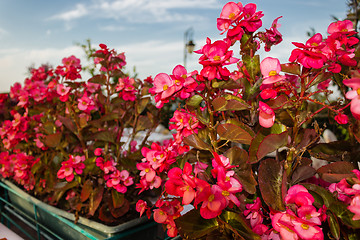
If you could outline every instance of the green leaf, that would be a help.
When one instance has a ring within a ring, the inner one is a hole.
[[[251,55],[243,55],[242,58],[244,65],[245,63],[246,69],[250,75],[253,80],[255,80],[257,75],[260,73],[260,59],[259,55],[255,55],[252,59],[250,56]]]
[[[144,116],[146,115],[140,115],[138,119],[138,121],[136,127],[136,132],[146,130],[151,128],[153,124],[152,120],[150,120],[149,116],[151,115]]]
[[[337,219],[334,214],[330,211],[328,211],[326,212],[327,216],[327,219],[330,229],[332,235],[335,239],[339,240],[340,238],[340,226]]]
[[[260,142],[257,153],[256,152],[256,157],[258,160],[259,161],[260,160],[268,154],[277,150],[281,147],[286,146],[288,141],[288,133],[286,130],[285,132],[278,134],[271,134],[267,136]]]
[[[204,150],[210,150],[211,148],[211,146],[202,140],[198,135],[194,133],[184,138],[183,141],[184,143],[197,149]]]
[[[352,146],[346,141],[333,141],[335,142],[325,143],[320,143],[316,144],[313,148],[309,149],[309,152],[312,157],[318,158],[323,160],[332,161],[350,161],[355,158],[357,158],[357,156],[360,152],[360,151]]]
[[[266,159],[261,162],[259,167],[258,178],[260,190],[262,196],[265,203],[274,210],[283,211],[285,210],[284,200],[286,192],[286,174],[281,163],[274,159]]]
[[[321,167],[317,170],[317,172],[322,179],[328,182],[332,183],[336,183],[340,181],[341,179],[349,177],[356,177],[354,173],[352,171],[354,168],[353,164],[349,162],[340,161],[338,162],[334,162]]]
[[[198,209],[192,209],[192,210],[188,212],[184,215],[174,220],[181,236],[186,239],[196,239],[201,238],[205,236],[213,231],[218,229],[218,223],[215,218],[211,219],[206,219],[202,218],[200,214]]]
[[[97,74],[99,75],[96,75],[89,79],[88,81],[92,83],[105,84],[106,82],[106,76],[102,74]]]
[[[62,137],[62,133],[61,132],[57,132],[57,133],[46,135],[45,136],[43,141],[46,146],[54,148],[58,146],[60,142]]]
[[[124,194],[120,193],[114,189],[111,191],[112,197],[113,207],[115,208],[119,208],[123,205],[125,201]]]
[[[281,64],[281,71],[284,72],[292,74],[299,75],[301,74],[301,71],[300,64],[296,63],[288,63],[284,64]]]
[[[228,141],[233,141],[244,144],[250,144],[253,138],[252,137],[247,131],[240,127],[231,123],[226,123],[218,125],[217,129],[217,133],[218,133],[221,139],[230,140]]]
[[[186,101],[186,105],[194,107],[198,107],[201,103],[203,100],[203,98],[199,95],[193,95],[191,98]]]
[[[92,181],[89,179],[87,180],[86,180],[82,188],[80,199],[81,199],[81,202],[85,202],[89,197],[90,196],[92,191],[93,191],[92,185],[93,185]]]
[[[141,98],[138,102],[136,106],[136,110],[138,114],[141,114],[143,112],[147,105],[150,101],[151,100],[150,97],[145,97],[147,98]]]
[[[229,225],[225,225],[225,228],[234,233],[237,238],[247,239],[251,239],[255,240],[258,239],[260,240],[261,238],[259,235],[255,234],[247,224],[245,220],[240,214],[233,212],[228,211],[224,211],[220,216],[220,220],[221,219]],[[236,232],[232,231],[234,230],[238,231]]]
[[[95,133],[91,136],[89,136],[89,140],[93,139],[102,141],[107,142],[115,143],[116,136],[114,135],[117,134],[113,131],[109,130],[105,130],[103,131],[99,131]]]
[[[255,194],[256,192],[256,188],[257,182],[255,178],[253,173],[251,164],[247,163],[248,155],[246,151],[237,146],[234,146],[226,151],[224,154],[229,160],[231,165],[238,165],[238,166],[235,171],[236,171],[236,176],[242,185],[245,191],[251,194]]]

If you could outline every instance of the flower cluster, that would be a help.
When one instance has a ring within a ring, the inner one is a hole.
[[[135,165],[140,162],[141,148],[152,144],[147,139],[160,123],[160,112],[152,103],[147,91],[153,86],[150,80],[142,81],[131,77],[123,71],[126,64],[124,53],[119,53],[103,44],[99,44],[100,50],[89,48],[89,59],[93,59],[93,67],[87,67],[92,76],[87,80],[82,79],[83,67],[79,59],[74,56],[64,58],[61,65],[54,68],[44,65],[30,72],[30,77],[26,78],[23,85],[16,83],[11,88],[8,103],[9,113],[0,126],[1,148],[0,173],[2,177],[11,179],[39,198],[63,209],[87,217],[94,217],[105,223],[117,223],[127,220],[119,218],[124,215],[131,217],[132,215],[126,213],[135,211],[135,206],[130,207],[130,203],[142,197],[146,199],[147,193],[137,196],[134,182],[138,171]],[[71,201],[70,205],[65,201]]]
[[[341,180],[337,183],[333,183],[329,186],[329,190],[333,193],[336,193],[339,200],[350,206],[346,207],[353,213],[354,213],[352,220],[360,220],[360,171],[356,169],[352,171],[356,176],[357,177],[352,177],[348,179],[345,178]]]
[[[142,193],[150,189],[162,189],[162,195],[155,204],[140,199],[137,204],[137,211],[148,216],[153,212],[155,221],[165,225],[169,236],[179,235],[188,239],[202,239],[220,236],[224,239],[279,239],[296,240],[300,239],[349,238],[360,228],[358,178],[341,179],[354,171],[359,176],[357,157],[360,149],[359,114],[359,42],[350,20],[338,21],[329,25],[327,37],[315,33],[306,43],[293,42],[295,49],[289,53],[289,62],[282,64],[278,58],[268,57],[261,60],[257,53],[262,46],[268,52],[282,41],[282,35],[279,31],[281,16],[273,20],[271,27],[261,31],[263,13],[252,3],[246,4],[229,2],[223,8],[217,21],[217,28],[225,35],[225,39],[213,41],[209,37],[198,51],[201,71],[189,71],[179,65],[174,68],[173,74],[159,73],[154,79],[154,87],[148,90],[154,97],[157,108],[163,109],[176,102],[178,107],[170,121],[169,128],[173,133],[174,139],[163,145],[153,144],[151,148],[142,148],[143,160],[136,165],[140,172],[140,187]],[[330,129],[336,132],[336,142],[323,141],[322,134]],[[240,46],[240,51],[231,50],[237,42]],[[235,70],[230,71],[228,65],[236,64]],[[316,163],[321,160],[325,160],[321,167]],[[240,57],[235,56],[234,52],[240,52]]]

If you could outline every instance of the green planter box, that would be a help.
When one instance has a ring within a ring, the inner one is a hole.
[[[89,239],[101,240],[104,239],[121,239],[125,240],[140,239],[144,239],[148,240],[155,239],[165,239],[165,237],[161,226],[152,220],[148,220],[147,217],[139,218],[117,226],[109,226],[84,218],[80,217],[76,225],[74,222],[75,218],[73,214],[67,212],[44,203],[33,197],[28,194],[9,181],[3,179],[0,183],[1,188],[3,188],[4,194],[8,196],[9,201],[3,198],[2,197],[3,203],[1,208],[3,212],[12,212],[16,215],[23,216],[24,219],[29,219],[37,229],[38,239],[42,231],[55,236],[55,238],[62,239],[76,240]]]

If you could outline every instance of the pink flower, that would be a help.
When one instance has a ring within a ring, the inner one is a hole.
[[[340,113],[337,114],[339,115],[336,115],[334,119],[335,119],[338,124],[347,124],[349,119],[348,120],[348,116],[344,114]]]
[[[200,209],[200,213],[203,218],[208,219],[214,218],[221,214],[222,210],[227,206],[226,201],[226,200],[222,194],[222,190],[217,186],[216,185],[212,185],[212,186],[209,185],[205,187],[197,194],[197,200],[195,206],[198,202],[202,202]]]
[[[354,220],[360,220],[360,195],[356,195],[351,201],[349,206],[347,207],[351,212],[355,214],[352,219],[352,220],[356,221]]]
[[[281,70],[281,66],[279,60],[275,58],[270,57],[266,57],[261,63],[260,66],[261,72],[264,78],[263,83],[264,84],[272,84],[276,82],[278,82],[285,79],[287,77],[283,76],[279,75],[279,74]]]
[[[340,32],[345,33],[353,32],[355,29],[353,27],[353,23],[349,20],[345,20],[343,21],[339,21],[331,23],[328,27],[327,32],[330,34],[336,33]]]
[[[232,22],[233,22],[239,18],[243,9],[243,7],[241,3],[229,2],[226,4],[225,4],[220,15],[220,18],[217,19],[217,28],[223,33],[228,30]]]
[[[304,186],[300,185],[295,185],[289,188],[286,196],[285,199],[286,204],[290,204],[294,203],[298,205],[298,206],[311,205],[313,204],[314,200],[313,196],[312,196]]]
[[[259,101],[259,122],[262,127],[268,128],[272,127],[275,121],[275,114],[273,110],[265,103],[264,103],[261,101]]]
[[[350,111],[351,111],[353,115],[356,119],[360,120],[360,78],[350,78],[352,79],[347,79],[343,80],[344,85],[348,86],[349,87],[353,89],[349,91],[345,95],[347,99],[351,99]]]

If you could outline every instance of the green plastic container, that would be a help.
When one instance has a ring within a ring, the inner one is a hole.
[[[14,211],[24,214],[33,219],[36,224],[42,225],[49,229],[52,232],[64,239],[84,240],[91,239],[99,240],[108,239],[121,239],[125,240],[142,239],[150,240],[153,239],[165,239],[162,227],[152,220],[150,220],[146,217],[135,219],[117,226],[109,226],[81,217],[79,219],[77,224],[73,224],[75,219],[74,215],[65,211],[44,203],[28,194],[9,181],[2,179],[1,185],[7,192],[10,202],[14,207]],[[38,231],[38,236],[41,229],[37,225]]]

